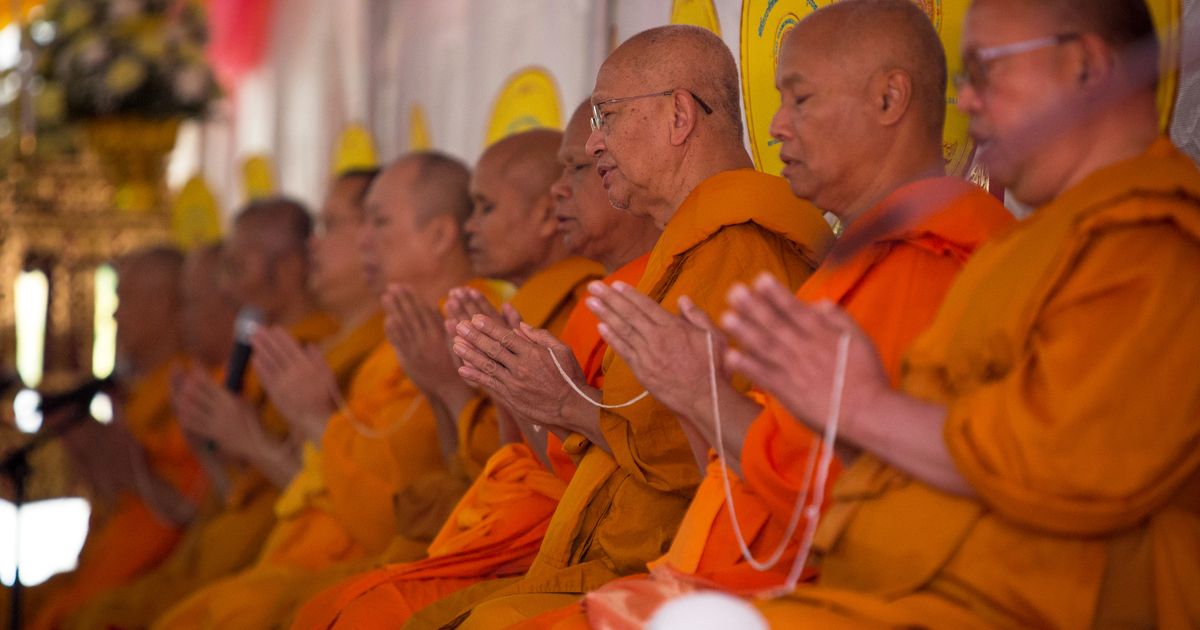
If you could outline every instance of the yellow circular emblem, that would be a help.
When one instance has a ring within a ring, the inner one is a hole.
[[[778,148],[769,131],[771,121],[780,104],[780,97],[774,86],[778,53],[784,36],[802,19],[821,7],[833,3],[829,0],[743,0],[741,23],[741,66],[744,106],[753,157],[759,170],[778,175],[782,169]],[[959,67],[959,45],[961,37],[961,26],[969,0],[912,0],[929,16],[939,35],[947,54],[948,67],[953,71]],[[948,173],[963,175],[969,166],[973,146],[967,133],[968,119],[956,110],[953,85],[947,84],[947,115],[944,133],[943,148]]]
[[[549,72],[540,67],[527,67],[516,72],[506,81],[495,100],[485,141],[486,146],[515,133],[535,128],[561,128],[561,109],[557,86]]]
[[[712,0],[673,0],[671,10],[671,23],[692,25],[704,28],[720,36],[721,32],[717,13]]]

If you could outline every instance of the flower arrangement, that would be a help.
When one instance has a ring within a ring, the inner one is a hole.
[[[200,117],[219,92],[204,53],[208,32],[203,7],[197,0],[47,0],[41,16],[29,24],[29,36],[34,44],[35,110],[40,128],[101,118],[130,117],[149,119]]]

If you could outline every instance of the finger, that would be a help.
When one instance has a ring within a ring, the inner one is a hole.
[[[513,329],[519,329],[522,322],[519,312],[510,303],[505,303],[502,307],[503,317],[509,327]]]
[[[595,314],[601,323],[607,327],[610,336],[620,338],[627,344],[641,346],[646,344],[645,339],[631,323],[610,307],[609,303],[603,298],[594,295],[585,299],[585,306]]]
[[[497,392],[501,391],[502,384],[492,375],[486,374],[472,366],[464,364],[458,368],[458,374],[463,380],[472,385],[483,389],[489,392]]]
[[[495,319],[501,319],[496,309],[479,290],[473,288],[466,289],[467,296],[466,305],[470,315],[482,314]]]
[[[530,350],[530,344],[522,336],[515,334],[513,329],[495,319],[481,315],[474,315],[471,320],[469,328],[476,330],[499,343],[508,354],[519,355]],[[496,356],[492,358],[502,359],[502,357]]]
[[[628,361],[636,355],[635,347],[624,338],[619,335],[615,335],[612,330],[607,324],[601,323],[598,327],[598,331],[614,352]]]
[[[811,307],[798,299],[795,295],[770,274],[764,273],[755,280],[754,289],[760,299],[770,306],[780,319],[810,333],[815,332],[820,323]]]
[[[728,311],[721,316],[721,325],[737,343],[740,349],[740,354],[751,356],[758,361],[778,366],[774,358],[777,354],[779,340],[771,332],[760,327],[746,322],[741,316],[734,312]]]
[[[761,389],[768,390],[772,389],[773,375],[779,373],[778,369],[763,362],[741,351],[734,349],[726,350],[724,358],[725,363],[733,370],[740,373]]]
[[[698,307],[688,296],[684,295],[679,298],[677,302],[682,316],[687,321],[700,329],[715,333],[719,332],[716,326],[707,313]]]
[[[501,367],[507,367],[499,363],[494,359],[487,355],[485,351],[460,337],[456,339],[451,348],[452,353],[459,358],[465,363],[479,370],[493,375],[497,369],[489,364],[495,364]]]
[[[521,323],[521,332],[534,344],[553,349],[557,349],[565,347],[561,340],[545,329],[535,328],[527,324]]]
[[[618,280],[611,287],[612,291],[625,300],[638,312],[648,320],[659,325],[669,325],[676,317],[662,307],[662,305],[637,291],[634,287]]]
[[[635,303],[633,296],[625,293],[637,293],[622,283],[617,283],[627,288],[623,291],[608,286],[598,281],[589,284],[588,289],[591,294],[587,302],[589,309],[598,302],[606,314],[602,316],[596,308],[592,308],[602,320],[607,322],[614,331],[623,336],[629,337],[635,335],[641,338],[635,341],[643,345],[658,326],[667,323],[666,321],[658,322],[649,313],[651,308],[640,302]],[[630,328],[630,334],[625,334],[621,327]],[[661,310],[661,306],[653,302],[653,309]],[[671,316],[667,314],[665,320],[669,320]]]

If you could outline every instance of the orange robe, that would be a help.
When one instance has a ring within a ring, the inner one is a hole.
[[[162,520],[142,499],[135,490],[120,494],[111,514],[100,523],[95,521],[80,556],[78,569],[49,588],[47,599],[30,624],[32,628],[57,628],[65,618],[93,597],[123,584],[158,564],[178,542],[182,532],[179,526]],[[122,414],[129,431],[144,451],[148,469],[168,482],[184,497],[198,501],[208,485],[199,463],[191,453],[170,408],[170,373],[183,363],[177,359],[166,362],[131,385],[128,395],[122,400]]]
[[[458,434],[458,451],[449,473],[435,473],[410,485],[396,497],[395,506],[399,535],[380,561],[389,563],[408,562],[424,557],[429,543],[437,535],[453,509],[475,479],[480,476],[489,458],[497,449],[499,438],[498,411],[488,396],[479,393],[460,412],[457,422]],[[545,329],[556,336],[561,333],[568,317],[585,292],[587,284],[604,276],[603,267],[598,263],[579,257],[569,257],[551,264],[529,277],[512,297],[511,304],[531,326]]]
[[[292,629],[397,627],[421,607],[482,579],[522,574],[528,569],[541,544],[549,520],[575,467],[554,436],[549,437],[549,454],[554,471],[547,471],[526,444],[508,444],[490,457],[482,473],[450,515],[428,549],[428,559],[393,565],[355,576],[319,593],[297,612]],[[602,387],[601,365],[606,345],[598,334],[596,316],[579,302],[571,312],[559,336],[572,350],[590,385]],[[610,284],[618,280],[635,285],[642,276],[648,259],[648,253],[603,279]]]
[[[1163,137],[1140,156],[1097,170],[1036,212],[1006,237],[981,249],[959,275],[931,328],[914,343],[906,358],[901,387],[909,394],[947,407],[944,436],[957,468],[978,494],[975,500],[946,494],[866,455],[845,471],[818,534],[820,583],[760,607],[777,627],[866,627],[879,622],[939,628],[1002,627],[1133,627],[1194,628],[1200,625],[1200,380],[1195,351],[1200,345],[1200,170]]]
[[[92,628],[145,628],[173,604],[204,585],[243,569],[254,560],[274,522],[274,505],[279,493],[257,473],[251,480],[240,480],[228,497],[221,497],[211,494],[201,513],[172,553],[160,566],[131,583],[94,600],[69,619],[67,626],[81,630]],[[327,329],[321,318],[314,319],[288,329],[293,336],[305,343],[324,341],[327,346],[324,356],[342,391],[347,391],[351,377],[370,351],[383,342],[383,315],[378,313],[352,329],[321,340]],[[277,414],[272,406],[262,413]]]
[[[627,408],[599,411],[599,425],[613,453],[570,439],[565,447],[583,454],[578,467],[552,519],[539,554],[523,579],[486,581],[458,592],[422,610],[409,621],[410,628],[436,627],[471,615],[463,627],[494,626],[516,622],[566,604],[620,576],[635,573],[666,551],[700,479],[688,440],[673,413],[651,396]],[[725,295],[734,282],[750,282],[762,272],[769,272],[794,289],[810,276],[832,243],[832,234],[816,208],[795,198],[785,180],[748,169],[719,173],[702,182],[687,197],[668,222],[652,253],[638,289],[675,313],[679,296],[686,295],[713,318],[725,308]],[[624,360],[609,351],[605,358],[604,403],[620,405],[644,391]]]
[[[392,505],[393,497],[413,480],[446,469],[438,441],[435,414],[415,384],[405,374],[391,345],[381,342],[364,361],[350,384],[346,406],[330,417],[318,449],[306,448],[303,466],[276,503],[276,521],[253,566],[212,583],[175,605],[156,621],[155,628],[265,628],[288,616],[298,603],[354,567],[386,549],[397,527]],[[509,285],[485,281],[471,282],[498,304]]]
[[[947,289],[970,255],[989,238],[1013,225],[1013,218],[998,200],[978,187],[956,178],[944,177],[913,182],[898,189],[851,224],[831,257],[800,288],[796,297],[807,302],[830,301],[844,308],[873,340],[893,383],[898,382],[902,353],[932,321]],[[806,523],[802,518],[788,547],[773,569],[761,573],[743,559],[727,508],[720,461],[714,458],[666,556],[651,564],[652,576],[631,577],[611,583],[586,597],[586,614],[593,628],[640,627],[666,599],[701,587],[745,594],[781,586],[792,567]],[[732,493],[741,531],[754,557],[762,562],[777,549],[791,521],[811,457],[816,456],[814,435],[770,397],[764,397],[764,408],[747,433],[741,458],[746,483],[729,470]],[[893,217],[892,208],[904,208],[932,193],[950,198],[937,209],[907,221]],[[842,260],[837,251],[842,243],[859,248]],[[865,247],[859,240],[865,232],[878,232]],[[880,221],[898,222],[880,231]],[[830,485],[840,467],[835,464]]]

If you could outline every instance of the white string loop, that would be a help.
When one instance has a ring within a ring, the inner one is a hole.
[[[605,404],[594,400],[587,395],[581,388],[577,386],[573,380],[567,373],[554,353],[552,347],[547,349],[559,373],[564,381],[584,400],[596,407],[604,409],[616,409],[628,407],[633,405],[645,398],[650,392],[644,391],[634,398],[624,403],[618,404]]]
[[[798,526],[801,515],[808,518],[799,550],[784,584],[767,594],[772,595],[793,592],[803,572],[814,538],[834,453],[844,389],[850,339],[849,333],[843,333],[839,339],[835,371],[831,391],[829,409],[819,460],[810,455],[802,489],[781,542],[766,560],[760,561],[753,556],[740,527],[733,498],[722,434],[722,426],[716,382],[716,365],[712,332],[706,338],[709,364],[709,381],[717,449],[720,460],[726,506],[733,531],[743,557],[751,567],[760,572],[768,571],[778,564]],[[812,502],[808,502],[809,490],[812,486],[814,471],[816,476]],[[814,436],[813,443],[814,448],[818,439]]]

